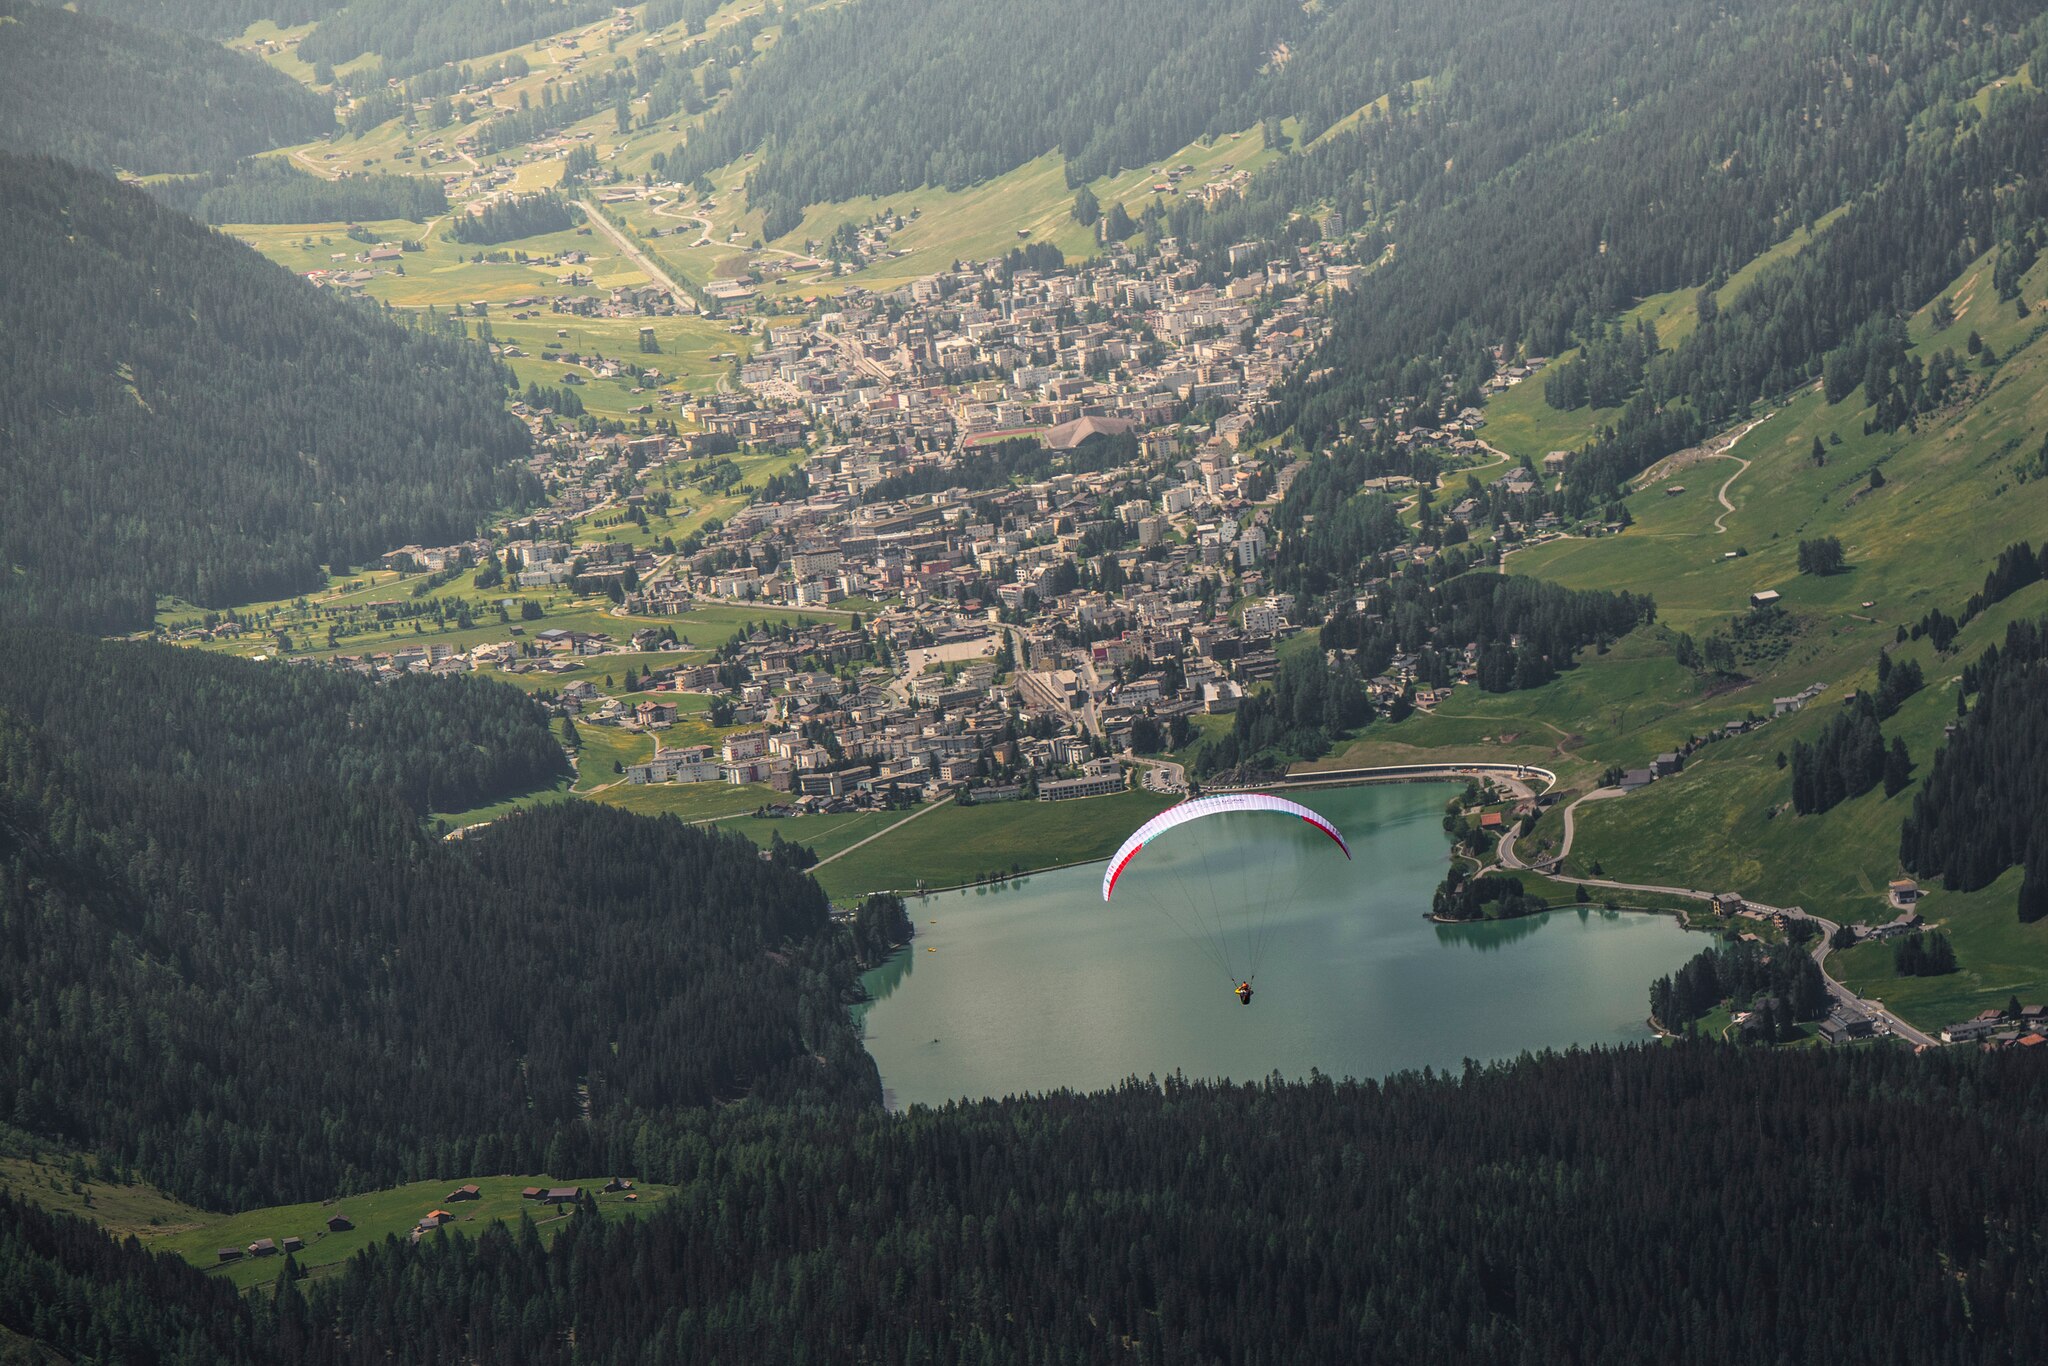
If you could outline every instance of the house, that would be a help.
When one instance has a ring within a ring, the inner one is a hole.
[[[579,1201],[582,1188],[575,1186],[549,1188],[541,1198],[545,1204],[558,1205]]]
[[[615,1193],[633,1190],[633,1183],[630,1179],[614,1177],[601,1188],[604,1193]]]
[[[1871,1037],[1874,1032],[1874,1023],[1867,1017],[1857,1016],[1832,1016],[1821,1024],[1818,1031],[1823,1040],[1830,1044],[1844,1044],[1856,1039]]]
[[[238,1247],[222,1247],[217,1250],[217,1259],[219,1263],[227,1263],[239,1260],[244,1255],[242,1249]]]
[[[329,1232],[339,1232],[352,1230],[354,1226],[351,1220],[345,1214],[338,1212],[327,1218],[326,1225]]]
[[[480,1199],[480,1188],[474,1184],[467,1184],[458,1188],[447,1196],[446,1201],[451,1202]]]
[[[647,700],[639,703],[635,708],[636,717],[643,728],[648,727],[672,725],[678,718],[679,710],[676,703],[664,701]]]
[[[277,1254],[278,1248],[275,1241],[269,1238],[264,1238],[247,1245],[248,1256],[259,1258]]]
[[[1655,756],[1651,768],[1654,777],[1663,777],[1679,772],[1683,765],[1682,757],[1676,752],[1667,752]]]
[[[1781,599],[1781,594],[1775,590],[1762,590],[1751,594],[1749,599],[1752,609],[1759,609],[1773,606],[1779,603]]]
[[[543,1189],[538,1187],[524,1187],[521,1192],[521,1199],[526,1200],[540,1200],[544,1193]]]
[[[1902,909],[1914,905],[1920,897],[1921,893],[1914,879],[1896,879],[1888,882],[1888,901],[1894,906]]]
[[[1869,938],[1880,941],[1904,935],[1918,928],[1924,923],[1922,918],[1918,913],[1909,909],[1902,911],[1900,915],[1883,925],[1871,928],[1867,933]]]
[[[1723,916],[1739,914],[1747,909],[1747,903],[1738,893],[1721,893],[1713,898],[1714,910]]]
[[[1503,813],[1495,811],[1490,811],[1481,813],[1478,823],[1480,830],[1500,830],[1503,825]]]
[[[2001,1012],[1994,1009],[1984,1011],[1970,1021],[1961,1022],[1944,1027],[1939,1034],[1944,1043],[1965,1042],[1983,1038],[2007,1028],[2007,1024]]]
[[[1632,791],[1648,785],[1654,780],[1655,774],[1650,769],[1632,769],[1624,772],[1618,784],[1622,791]]]
[[[296,1235],[283,1237],[280,1244],[282,1251],[287,1254],[295,1253],[304,1250],[304,1239]]]

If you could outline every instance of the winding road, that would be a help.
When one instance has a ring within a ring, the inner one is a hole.
[[[1882,1022],[1890,1033],[1917,1046],[1939,1046],[1939,1041],[1900,1018],[1877,1001],[1861,997],[1827,973],[1825,965],[1838,924],[1795,907],[1776,907],[1745,897],[1747,905],[1760,912],[1809,921],[1819,929],[1810,951],[1832,1000],[1849,1014],[1861,1014]],[[1699,889],[1664,885],[1628,883],[1610,879],[1573,877],[1552,871],[1542,874],[1558,882],[1608,890],[1656,893],[1710,902],[1716,894]],[[1563,809],[1564,832],[1556,859],[1561,860],[1569,853],[1575,832],[1575,810],[1582,802],[1611,799],[1625,795],[1621,788],[1603,787],[1580,796]],[[1535,872],[1515,852],[1516,828],[1510,825],[1497,845],[1502,867]]]

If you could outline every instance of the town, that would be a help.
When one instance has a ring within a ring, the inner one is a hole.
[[[1170,239],[1143,254],[1115,247],[1081,267],[1029,247],[878,294],[856,286],[824,302],[811,321],[758,318],[763,341],[712,394],[659,396],[674,419],[628,426],[571,421],[536,387],[513,409],[532,429],[544,505],[464,544],[394,549],[383,564],[444,581],[481,564],[478,586],[503,584],[501,637],[462,648],[431,641],[357,653],[331,631],[332,663],[377,675],[481,669],[545,676],[605,655],[673,651],[611,694],[582,679],[552,694],[573,721],[651,734],[653,754],[621,769],[625,783],[764,783],[797,811],[847,810],[956,796],[966,802],[1085,797],[1124,789],[1136,774],[1155,791],[1186,791],[1181,766],[1139,757],[1186,746],[1203,717],[1225,717],[1279,666],[1278,647],[1305,628],[1292,595],[1271,591],[1275,509],[1301,467],[1297,457],[1250,439],[1272,389],[1302,364],[1326,331],[1320,304],[1360,270],[1340,217],[1325,214],[1319,237],[1281,260],[1235,250],[1229,280],[1206,282]],[[593,522],[645,525],[737,475],[734,453],[790,452],[790,469],[724,519],[708,519],[683,538],[590,539]],[[684,650],[670,621],[708,604],[807,614],[806,624],[737,632],[708,660]],[[519,590],[607,594],[618,629],[568,630],[510,616]],[[1400,435],[1452,462],[1484,462],[1474,409]],[[1439,697],[1405,652],[1368,689],[1428,710]],[[716,743],[663,744],[681,709],[675,693],[711,696]],[[1414,492],[1417,480],[1393,473],[1373,482],[1390,497]],[[1467,649],[1443,687],[1476,677],[1475,647]],[[1525,493],[1534,476],[1518,467],[1502,487]],[[1503,389],[1530,372],[1514,364],[1491,383]],[[751,297],[725,299],[727,315],[746,317]],[[562,297],[555,311],[583,311],[590,296]]]

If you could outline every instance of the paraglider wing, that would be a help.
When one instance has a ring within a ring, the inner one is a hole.
[[[1299,818],[1326,834],[1350,858],[1348,845],[1339,831],[1322,815],[1300,804],[1267,794],[1247,793],[1229,793],[1202,797],[1168,809],[1144,824],[1127,839],[1110,861],[1103,879],[1103,900],[1110,901],[1118,878],[1140,850],[1163,833],[1190,822],[1225,813],[1268,812]]]

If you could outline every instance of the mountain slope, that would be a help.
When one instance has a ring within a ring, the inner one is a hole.
[[[316,139],[335,128],[331,102],[254,59],[191,36],[152,31],[24,0],[0,0],[0,123],[12,151],[47,153],[102,169],[147,174],[203,170],[264,149]]]
[[[53,161],[0,155],[0,227],[12,256],[0,285],[0,327],[34,344],[18,347],[0,403],[0,560],[16,575],[2,610],[106,631],[147,626],[161,593],[212,605],[284,596],[317,584],[324,564],[353,563],[410,541],[462,539],[488,512],[528,497],[527,433],[502,407],[504,374],[478,345],[415,331],[366,307],[336,304],[242,246],[105,177]]]

